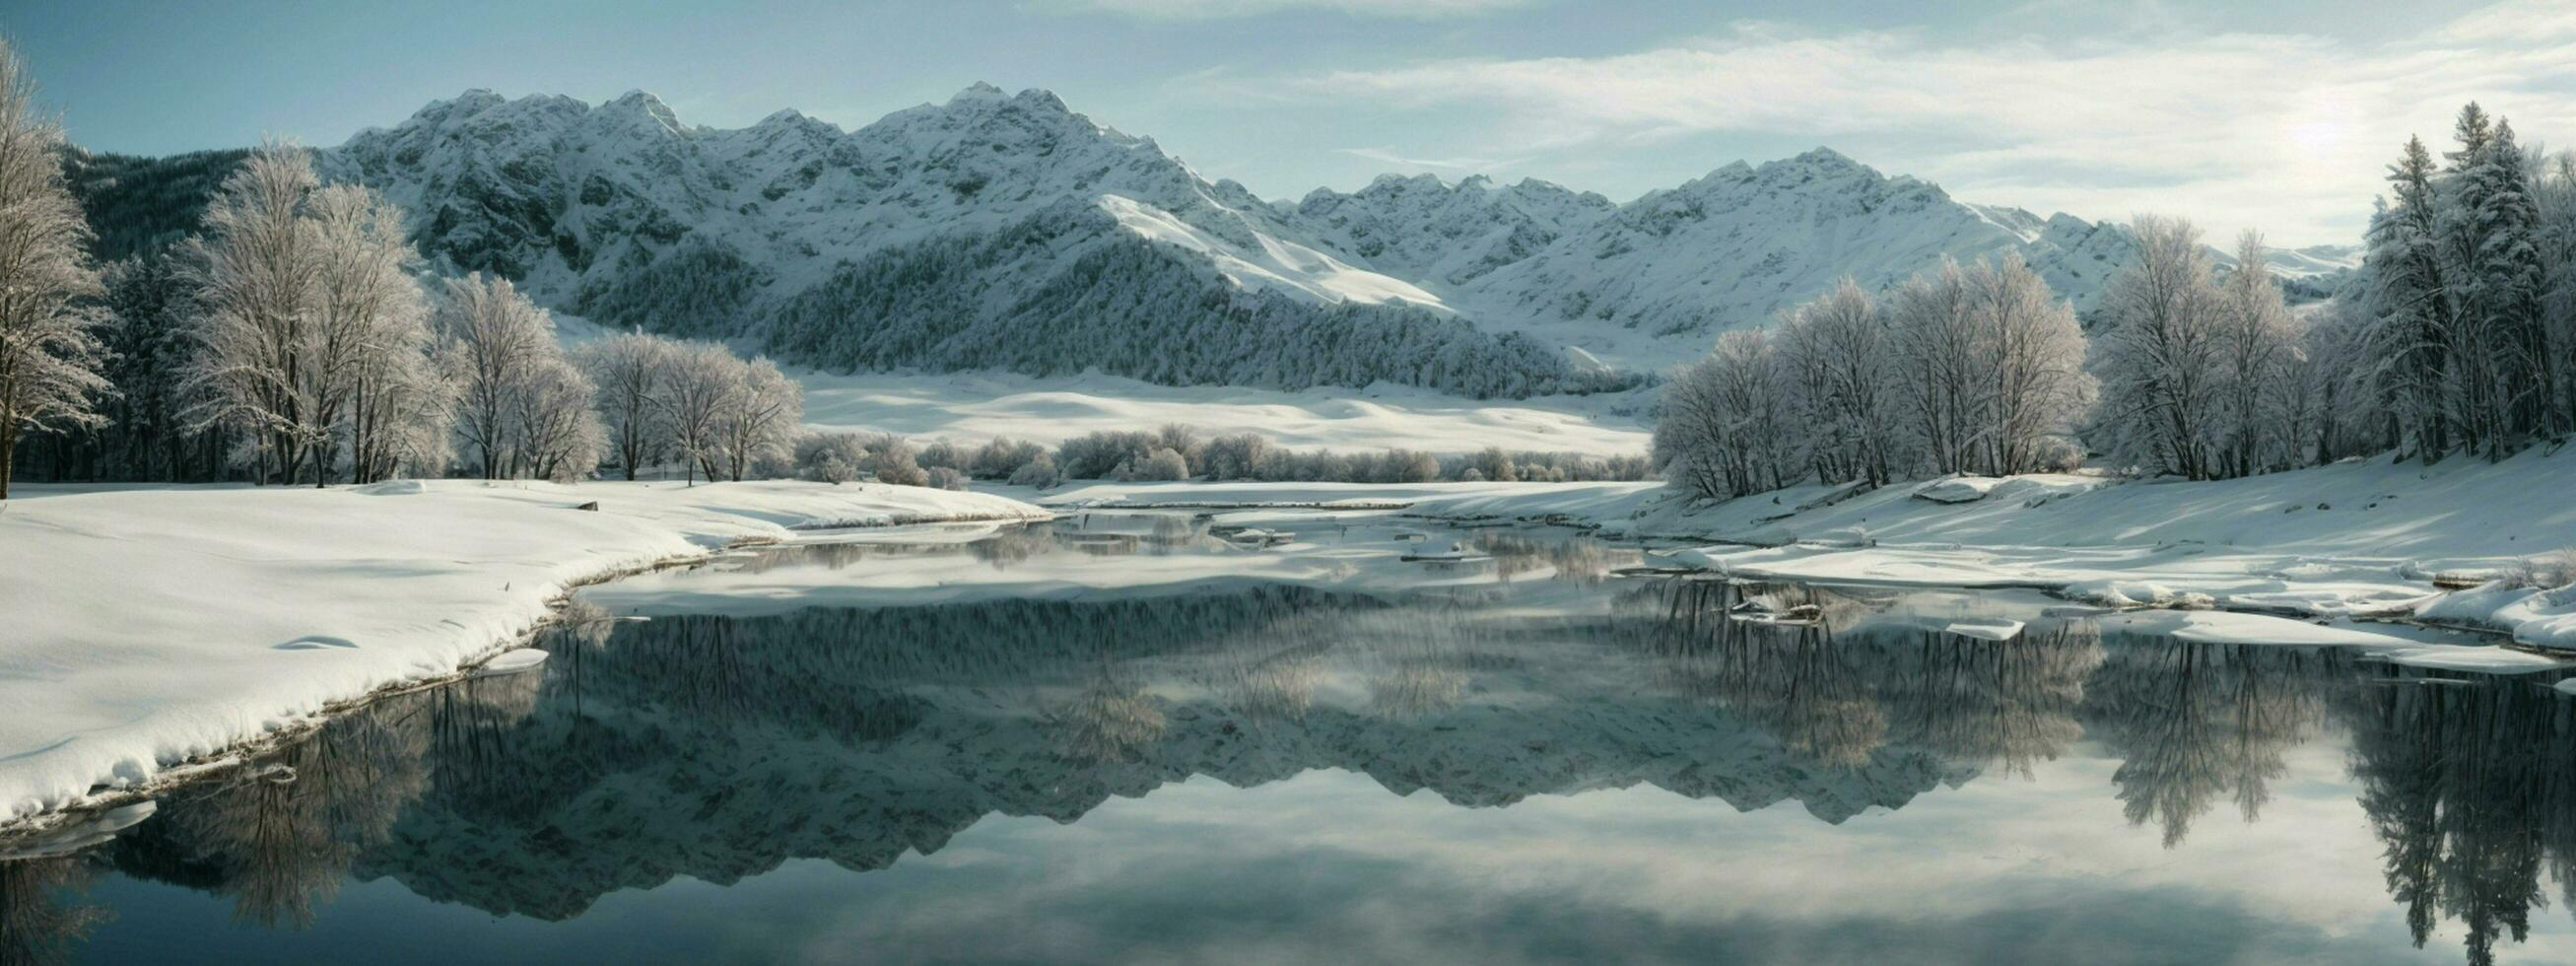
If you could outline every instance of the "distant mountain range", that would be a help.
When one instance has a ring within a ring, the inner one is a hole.
[[[608,324],[735,340],[801,363],[836,369],[1002,368],[1044,374],[1094,369],[1177,384],[1225,383],[1293,388],[1391,381],[1484,396],[1608,388],[1695,356],[1722,330],[1757,324],[1847,275],[1881,288],[1947,258],[2023,257],[2081,310],[2132,251],[2125,227],[1958,202],[1931,183],[1881,173],[1825,148],[1755,167],[1740,162],[1625,204],[1540,181],[1385,176],[1355,193],[1319,190],[1294,203],[1265,201],[1231,180],[1209,180],[1154,144],[1095,123],[1042,89],[1012,94],[978,83],[943,104],[909,108],[851,132],[788,110],[735,131],[688,126],[655,97],[637,91],[597,106],[557,95],[508,99],[477,89],[316,153],[324,177],[376,185],[412,210],[423,251],[449,268],[506,274],[551,307]],[[97,212],[135,209],[131,194],[170,194],[131,159],[74,170]],[[2275,266],[2296,276],[2333,272],[2354,259],[2348,247],[2282,253]],[[172,171],[201,185],[205,155]]]

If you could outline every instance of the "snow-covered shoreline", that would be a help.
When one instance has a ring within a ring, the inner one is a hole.
[[[1433,519],[1542,521],[1596,529],[1605,536],[1705,542],[1671,554],[1679,564],[1745,576],[1807,581],[1938,587],[2024,587],[2104,605],[2209,607],[2307,617],[2413,617],[2495,629],[2525,644],[2576,648],[2576,605],[2546,591],[2489,588],[2445,592],[2433,586],[2437,576],[2471,584],[2504,573],[2528,557],[2576,545],[2576,456],[2534,451],[2497,463],[2461,458],[2430,467],[2383,457],[2242,479],[2208,482],[2123,481],[2084,475],[2039,475],[2000,480],[1972,478],[1896,484],[1873,491],[1809,485],[1717,503],[1695,503],[1656,483],[1342,485],[1338,484],[1094,483],[1023,497],[1047,506],[1404,504],[1401,512]]]
[[[361,488],[29,487],[0,511],[0,705],[0,828],[147,788],[244,748],[300,731],[317,717],[384,692],[453,676],[522,640],[576,586],[693,558],[727,546],[784,539],[800,529],[955,521],[1044,519],[1048,511],[1004,497],[909,487],[771,482],[706,484],[404,481]]]

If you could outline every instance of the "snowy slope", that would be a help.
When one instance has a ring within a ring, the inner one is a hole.
[[[1452,302],[1490,324],[1517,326],[1630,367],[1657,367],[1707,344],[1720,331],[1760,324],[1850,275],[1868,289],[1885,289],[1950,257],[1965,260],[2019,255],[2080,309],[2088,307],[2133,246],[2124,230],[2061,215],[2044,220],[2018,210],[1965,205],[1931,184],[1906,177],[1891,178],[1828,149],[1754,167],[1740,161],[1673,189],[1653,192],[1517,261],[1464,285]]]
[[[804,423],[822,429],[893,432],[919,440],[944,439],[973,444],[1003,436],[1053,445],[1087,433],[1183,423],[1211,436],[1254,432],[1288,448],[1374,451],[1393,448],[1457,455],[1496,446],[1512,451],[1572,452],[1595,456],[1631,456],[1645,452],[1650,442],[1635,393],[1533,399],[1525,402],[1471,401],[1412,387],[1377,385],[1355,390],[1335,387],[1286,392],[1233,387],[1170,387],[1103,375],[1045,378],[986,372],[913,375],[874,373],[844,375],[792,369],[805,394]]]
[[[1283,215],[1305,230],[1382,271],[1445,285],[1461,285],[1503,266],[1529,257],[1560,237],[1610,214],[1617,206],[1598,194],[1580,193],[1533,178],[1499,189],[1485,176],[1470,176],[1451,186],[1428,174],[1409,177],[1382,175],[1361,191],[1346,194],[1319,188],[1293,206],[1281,205]]]

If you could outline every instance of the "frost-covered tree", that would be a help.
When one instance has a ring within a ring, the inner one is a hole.
[[[1894,350],[1902,374],[1895,404],[1896,423],[1911,427],[1909,446],[1933,473],[2026,473],[2075,458],[2072,426],[2093,402],[2094,384],[2081,365],[2086,341],[2070,307],[2016,257],[2001,262],[1963,267],[1953,263],[1912,278],[1897,289],[1888,312]]]
[[[717,479],[717,462],[722,456],[722,425],[731,395],[740,383],[736,374],[740,361],[721,345],[706,343],[683,343],[666,358],[666,373],[657,403],[658,414],[674,453],[685,463],[684,473],[692,480],[702,473],[710,481]]]
[[[2540,316],[2543,276],[2537,241],[2538,215],[2527,186],[2528,162],[2509,123],[2489,116],[2474,102],[2464,107],[2454,131],[2459,148],[2447,154],[2442,207],[2437,220],[2456,322],[2452,343],[2454,418],[2467,433],[2463,443],[2496,458],[2544,426],[2545,389],[2559,364],[2545,354]]]
[[[2576,432],[2576,154],[2561,152],[2537,164],[2531,192],[2538,221],[2535,237],[2543,268],[2540,305],[2543,357],[2553,362],[2553,382],[2548,388],[2546,406],[2550,412],[2549,432],[2558,433]]]
[[[1740,330],[1721,335],[1711,355],[1675,373],[1666,386],[1652,442],[1652,460],[1665,479],[1702,498],[1723,499],[1782,486],[1795,457],[1787,451],[1788,379],[1761,330]],[[1471,465],[1478,479],[1492,479],[1491,471]]]
[[[1898,287],[1888,308],[1898,360],[1906,375],[1900,382],[1900,408],[1913,445],[1934,473],[1970,472],[1991,377],[1966,275],[1958,265],[1946,262],[1939,270],[1916,275]]]
[[[1048,488],[1058,485],[1063,479],[1050,455],[1041,450],[1031,459],[1013,470],[1007,481],[1010,485],[1040,488]]]
[[[886,484],[917,487],[930,485],[928,472],[918,464],[915,453],[908,443],[896,437],[887,436],[870,444],[871,458],[878,481]]]
[[[522,381],[511,394],[509,409],[511,452],[507,476],[569,482],[580,479],[595,470],[608,448],[607,435],[592,405],[595,389],[581,371],[556,353],[549,353],[526,367]]]
[[[1215,438],[1206,444],[1197,468],[1201,474],[1212,480],[1236,480],[1252,478],[1258,467],[1268,455],[1272,448],[1267,438],[1255,433],[1238,433]]]
[[[542,310],[519,294],[510,280],[478,273],[448,281],[435,318],[442,340],[441,365],[459,384],[455,432],[483,479],[505,478],[510,473],[515,410],[521,392],[551,342]]]
[[[2072,463],[2082,455],[2074,443],[2074,428],[2095,403],[2098,385],[2083,368],[2088,346],[2073,309],[2015,255],[2007,255],[1998,265],[1980,263],[1969,271],[1977,319],[1987,341],[1994,386],[1977,447],[1979,471],[1991,474],[2021,474]]]
[[[594,386],[566,359],[551,333],[551,319],[505,279],[475,274],[449,281],[435,319],[445,345],[440,352],[445,369],[457,381],[456,436],[483,478],[578,479],[594,470],[606,447],[606,435],[592,407]]]
[[[1899,373],[1895,339],[1885,314],[1854,281],[1846,277],[1824,296],[1800,306],[1784,317],[1774,338],[1796,390],[1794,401],[1817,478],[1830,481],[1857,479],[1876,485],[1886,484],[1901,463],[1901,423],[1897,416]]]
[[[307,199],[309,239],[313,259],[311,347],[296,378],[321,434],[310,460],[316,487],[326,482],[346,454],[355,480],[364,483],[435,453],[421,448],[425,429],[444,424],[431,404],[445,395],[443,381],[430,367],[431,338],[426,298],[411,271],[418,259],[406,236],[403,211],[372,189],[354,185],[337,185],[318,189]]]
[[[2366,357],[2378,399],[2404,447],[2429,462],[2461,449],[2497,459],[2529,441],[2576,432],[2575,328],[2568,256],[2576,251],[2576,199],[2566,194],[2567,161],[2553,166],[2520,145],[2511,125],[2472,102],[2460,111],[2453,132],[2456,145],[2439,168],[2420,138],[2410,140],[2388,176],[2390,188],[2371,220],[2364,274],[2371,317]]]
[[[2395,445],[2385,414],[2374,394],[2367,343],[2370,322],[2368,306],[2359,301],[2339,300],[2313,310],[2300,337],[2300,351],[2291,355],[2282,382],[2285,445],[2292,463],[2321,464],[2352,455],[2384,450]]]
[[[2448,451],[2452,440],[2450,354],[2457,324],[2440,245],[2443,197],[2435,185],[2438,170],[2421,138],[2412,138],[2386,178],[2392,187],[2370,223],[2365,270],[2374,319],[2369,335],[2370,354],[2382,402],[2402,430],[2404,443],[2429,463]]]
[[[999,436],[979,448],[971,460],[968,469],[973,478],[1007,480],[1015,475],[1021,467],[1046,454],[1046,448],[1039,444]]]
[[[306,151],[272,142],[250,155],[207,206],[200,235],[184,241],[179,254],[192,312],[193,355],[180,381],[192,430],[224,429],[240,434],[246,444],[236,456],[255,465],[259,478],[322,485],[344,472],[363,482],[403,469],[439,470],[444,447],[423,445],[443,424],[444,379],[431,368],[427,311],[401,209],[373,190],[358,185],[319,186]]]
[[[2226,407],[2227,437],[2222,462],[2225,476],[2241,476],[2273,469],[2296,458],[2289,436],[2292,412],[2284,393],[2293,392],[2295,363],[2302,350],[2299,330],[2268,267],[2267,253],[2259,233],[2248,230],[2240,236],[2235,269],[2220,286],[2220,357],[2224,364],[2220,386]]]
[[[570,354],[597,391],[596,406],[609,435],[613,452],[625,479],[634,480],[643,465],[658,460],[667,443],[668,429],[662,418],[661,395],[664,391],[678,347],[668,339],[637,332],[626,332],[583,343]]]
[[[732,479],[740,481],[762,457],[784,457],[788,453],[802,415],[802,388],[764,357],[745,362],[737,360],[732,372],[734,386],[720,410],[717,429],[726,468]]]
[[[305,150],[272,141],[251,154],[224,183],[204,214],[201,234],[182,243],[183,264],[193,290],[196,352],[182,380],[192,429],[223,427],[239,432],[245,444],[237,459],[255,465],[257,479],[293,482],[328,433],[312,399],[318,320],[315,278],[322,265],[304,203],[318,185]]]
[[[1118,474],[1119,479],[1132,481],[1174,481],[1188,479],[1190,475],[1190,467],[1185,457],[1177,450],[1167,447],[1154,448],[1145,460],[1127,465],[1123,473]]]
[[[2199,480],[2222,475],[2226,307],[2212,277],[2212,264],[2197,228],[2183,219],[2142,215],[2133,226],[2139,241],[2136,258],[2106,286],[2101,305],[2103,321],[2096,333],[2092,371],[2102,384],[2101,408],[2095,417],[2096,444],[2131,464]]]
[[[110,387],[100,371],[103,351],[97,332],[103,317],[91,300],[103,290],[87,251],[90,230],[63,179],[60,130],[37,114],[32,74],[13,48],[0,42],[0,499],[7,498],[17,440],[25,431],[94,426],[101,421],[94,404]]]

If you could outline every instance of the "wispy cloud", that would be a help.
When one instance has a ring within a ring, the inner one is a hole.
[[[2384,165],[2409,134],[2447,135],[2451,113],[2472,98],[2512,118],[2527,138],[2551,134],[2576,139],[2576,12],[2563,3],[2517,0],[2461,16],[2440,31],[2398,43],[2357,44],[2320,35],[2227,33],[2151,42],[2029,38],[1950,42],[1911,32],[1814,33],[1768,24],[1740,24],[1720,36],[1613,56],[1435,60],[1383,69],[1332,71],[1264,83],[1285,98],[1366,103],[1397,111],[1482,111],[1492,122],[1475,141],[1446,150],[1539,152],[1533,167],[1630,145],[1717,134],[1799,138],[1840,146],[1888,170],[1930,177],[1964,197],[2114,218],[2149,209],[2190,215],[2215,228],[2261,227],[2289,241],[2347,240],[2359,227]]]
[[[1411,168],[1428,168],[1481,171],[1503,166],[1509,163],[1499,159],[1480,157],[1421,158],[1400,155],[1390,148],[1375,147],[1354,147],[1337,149],[1339,153],[1395,166]]]
[[[1291,12],[1322,12],[1368,17],[1432,20],[1481,15],[1499,10],[1532,6],[1537,0],[1032,0],[1031,7],[1048,11],[1110,13],[1151,20],[1208,20],[1257,16]]]

